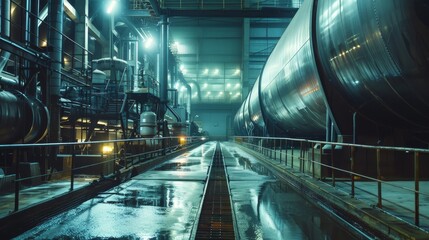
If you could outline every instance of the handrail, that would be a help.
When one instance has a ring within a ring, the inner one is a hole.
[[[9,173],[13,178],[10,188],[15,185],[14,192],[15,198],[10,198],[11,211],[18,211],[20,208],[20,193],[24,188],[25,183],[31,182],[31,186],[37,179],[37,186],[44,179],[50,181],[63,181],[69,179],[70,188],[65,191],[74,191],[75,178],[77,171],[86,176],[93,176],[94,179],[105,179],[103,178],[117,179],[122,170],[126,171],[138,164],[155,157],[166,155],[165,152],[173,153],[181,147],[195,144],[203,140],[201,136],[194,136],[178,137],[175,136],[171,137],[163,137],[143,138],[108,140],[85,142],[45,143],[25,144],[0,144],[0,152],[9,152],[15,155],[15,164],[16,168]],[[56,156],[66,158],[67,166],[58,169],[54,172],[47,169],[36,175],[31,174],[21,177],[21,172],[22,164],[43,164],[38,162],[20,162],[20,153],[33,152],[50,152],[51,148],[60,148],[62,152]],[[82,154],[78,148],[78,146],[93,146],[91,154]],[[102,153],[102,146],[111,146],[108,153]],[[9,191],[0,195],[9,194]],[[78,159],[85,159],[83,160],[78,162]]]
[[[429,216],[424,215],[419,211],[420,205],[419,200],[421,196],[428,197],[429,193],[421,192],[419,188],[420,182],[420,160],[423,154],[428,159],[429,149],[401,147],[379,146],[321,141],[304,139],[273,137],[233,136],[232,138],[235,142],[264,155],[271,160],[283,162],[285,167],[295,171],[297,166],[299,171],[313,178],[319,178],[322,180],[326,180],[330,179],[332,187],[337,187],[338,181],[338,174],[343,176],[341,180],[346,179],[346,183],[350,182],[350,193],[351,197],[356,197],[356,189],[361,190],[355,186],[355,182],[363,180],[376,183],[376,187],[375,192],[366,191],[368,194],[377,197],[375,207],[383,209],[383,201],[394,205],[402,209],[405,209],[413,213],[413,217],[409,216],[405,218],[414,218],[414,222],[404,219],[416,226],[420,226],[420,218],[429,219]],[[390,164],[392,159],[389,153],[404,152],[411,155],[405,155],[405,159],[414,159],[414,161],[406,161],[414,171],[407,179],[414,183],[414,190],[412,187],[400,186],[384,178],[384,171],[386,168],[386,164],[383,165],[381,153],[387,155],[383,158],[389,160],[384,162]],[[414,210],[401,205],[399,201],[384,198],[382,194],[382,186],[389,186],[393,187],[399,191],[405,191],[414,194]],[[366,160],[370,164],[374,164],[375,173],[370,173],[367,167],[364,173],[356,171],[359,161]],[[318,149],[320,159],[316,160],[315,155]],[[323,151],[323,146],[331,146],[327,151]],[[357,156],[357,149],[361,149],[361,155]],[[374,155],[369,155],[367,151],[371,151]],[[336,149],[335,146],[341,146],[341,149]],[[299,160],[294,162],[294,158]],[[345,180],[340,183],[344,184]],[[317,168],[318,177],[316,173]]]

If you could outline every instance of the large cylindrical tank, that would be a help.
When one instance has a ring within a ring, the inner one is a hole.
[[[156,119],[157,117],[155,113],[150,111],[146,111],[140,114],[140,122],[139,131],[141,136],[144,137],[152,137],[156,135],[157,131],[157,124]]]
[[[326,126],[326,113],[331,118],[339,134],[351,135],[354,130],[354,116],[358,116],[365,123],[358,126],[358,131],[372,133],[369,127],[402,129],[416,132],[429,130],[429,96],[426,92],[429,86],[429,21],[427,17],[429,2],[420,0],[358,1],[354,0],[316,1],[306,0],[303,4],[279,41],[269,58],[261,74],[259,87],[256,83],[245,103],[254,97],[253,92],[259,91],[258,98],[263,119],[269,134],[274,135],[301,137],[318,137],[323,138]],[[246,114],[252,115],[244,104],[236,115],[235,128],[246,125],[253,120],[246,118]],[[258,103],[257,99],[249,102]]]
[[[324,74],[321,79],[329,105],[342,134],[349,134],[352,130],[352,116],[354,112],[380,126],[386,126],[415,131],[429,131],[429,96],[427,92],[429,88],[429,21],[427,16],[429,12],[429,2],[421,0],[391,0],[387,1],[351,0],[339,1],[318,1],[316,24],[317,47],[320,61]],[[347,102],[346,108],[338,102]]]
[[[1,124],[0,129],[0,143],[31,143],[40,141],[44,137],[46,136],[49,123],[49,113],[46,107],[39,100],[27,97],[23,94],[17,91],[8,91],[0,90],[0,120]]]
[[[244,125],[254,124],[264,128],[263,120],[270,135],[274,136],[319,137],[325,135],[325,120],[326,106],[324,102],[323,92],[319,84],[319,77],[312,49],[311,34],[312,8],[313,4],[312,1],[305,1],[297,13],[284,33],[268,59],[260,77],[260,81],[257,81],[248,97],[245,101],[250,103],[250,108],[243,107],[244,113],[236,113],[244,115]],[[245,118],[248,113],[249,117]]]

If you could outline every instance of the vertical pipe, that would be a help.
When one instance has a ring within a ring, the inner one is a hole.
[[[51,73],[48,90],[49,94],[49,108],[51,115],[51,119],[49,131],[49,142],[60,142],[60,113],[59,102],[60,96],[61,74],[61,68],[63,49],[63,35],[62,37],[63,26],[64,0],[49,0],[49,14],[50,18],[49,39],[49,44],[52,48],[50,55],[52,63],[51,64]],[[51,155],[51,157],[57,157],[52,155]]]
[[[415,209],[414,214],[415,225],[418,226],[419,226],[419,180],[420,166],[419,162],[420,162],[419,152],[415,152],[414,155],[414,171],[415,189]]]
[[[24,43],[27,47],[30,43],[30,29],[31,15],[30,17],[31,6],[32,4],[30,0],[25,0],[25,5],[24,14],[20,17],[22,17],[23,26],[24,30],[23,35]]]
[[[378,197],[378,201],[377,206],[380,208],[382,208],[382,200],[381,177],[380,160],[380,154],[381,150],[379,149],[378,148],[376,152],[377,164],[377,183]]]
[[[9,0],[1,0],[1,20],[0,18],[1,26],[1,37],[8,39],[10,38],[10,7],[11,1]],[[10,52],[2,51],[0,54],[0,72],[4,69],[10,56]]]
[[[51,26],[49,30],[49,45],[51,45],[53,49],[50,54],[51,60],[51,73],[48,85],[48,99],[51,118],[49,132],[49,142],[60,142],[60,109],[59,104],[61,79],[62,57],[62,42],[63,22],[64,4],[64,0],[49,0],[49,13]],[[51,152],[50,159],[51,163],[55,160],[58,148],[54,147]]]
[[[325,129],[326,127],[325,131],[326,135],[325,136],[325,141],[329,142],[330,140],[331,142],[331,127],[332,123],[331,122],[331,118],[329,116],[329,111],[327,108],[326,113],[326,124]]]
[[[162,15],[161,18],[161,35],[160,64],[159,68],[160,68],[159,72],[160,78],[160,99],[161,103],[160,118],[163,119],[166,111],[166,105],[168,102],[168,26],[169,24],[168,19],[166,15]]]
[[[30,22],[30,45],[33,46],[37,47],[39,44],[39,30],[38,26],[39,10],[40,0],[27,0],[27,2],[31,2],[31,6],[30,7],[31,11]],[[32,63],[30,66],[31,66],[30,75],[31,82],[27,90],[27,94],[31,96],[35,97],[37,92],[37,81],[36,77],[37,71],[37,64]]]

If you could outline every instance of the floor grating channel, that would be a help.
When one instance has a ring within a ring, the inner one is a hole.
[[[203,202],[196,235],[196,239],[235,239],[234,234],[234,230],[232,216],[230,199],[227,179],[225,173],[223,158],[219,142],[217,145],[212,164],[212,168],[210,174],[206,191]]]

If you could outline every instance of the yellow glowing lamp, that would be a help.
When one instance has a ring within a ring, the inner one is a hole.
[[[112,147],[108,145],[104,145],[102,148],[102,153],[105,154],[109,154],[113,152],[113,147]]]

